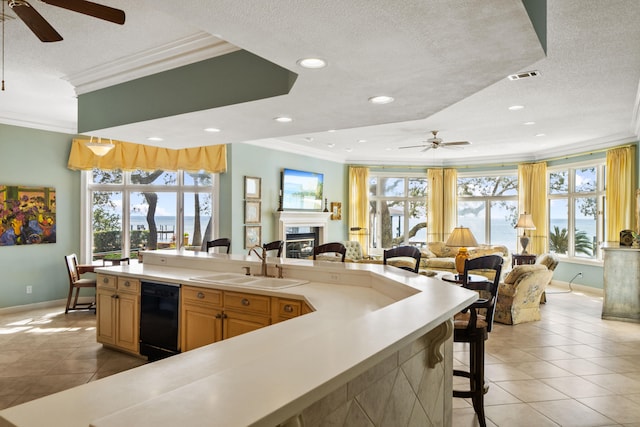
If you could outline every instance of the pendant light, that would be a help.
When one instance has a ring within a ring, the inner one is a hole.
[[[108,142],[102,142],[102,139],[99,137],[96,138],[98,142],[94,142],[94,138],[95,137],[91,136],[90,141],[86,143],[87,148],[89,148],[95,155],[100,156],[104,156],[115,147],[110,138]]]

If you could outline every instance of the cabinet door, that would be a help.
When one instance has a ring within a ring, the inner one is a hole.
[[[266,326],[270,325],[270,318],[265,316],[261,316],[245,313],[226,310],[225,309],[223,323],[223,339],[229,338],[259,329]]]
[[[197,304],[183,303],[181,310],[181,351],[183,352],[216,342],[222,339],[222,311],[206,305]]]
[[[115,338],[116,330],[114,325],[116,316],[116,300],[114,297],[116,291],[98,287],[96,293],[97,341],[104,344],[115,344]]]
[[[137,353],[139,352],[139,331],[140,319],[139,314],[140,296],[132,294],[121,293],[116,300],[117,301],[116,330],[116,341],[115,345],[124,349]]]

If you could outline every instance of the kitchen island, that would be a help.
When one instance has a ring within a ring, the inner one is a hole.
[[[276,426],[317,425],[321,422],[337,421],[348,426],[368,417],[375,425],[451,425],[452,358],[451,317],[478,297],[475,293],[443,282],[384,265],[347,264],[304,260],[269,259],[269,264],[278,264],[285,278],[302,280],[303,284],[282,289],[248,288],[239,285],[210,283],[193,279],[214,272],[241,273],[248,265],[253,273],[260,270],[259,260],[254,257],[175,251],[153,251],[144,254],[144,264],[101,268],[97,272],[124,278],[172,282],[197,287],[247,291],[272,297],[303,299],[315,311],[255,331],[186,352],[65,391],[0,411],[0,426],[88,426],[99,427],[122,426]]]

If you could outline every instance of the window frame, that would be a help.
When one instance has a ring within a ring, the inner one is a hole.
[[[605,210],[606,158],[601,158],[568,163],[547,167],[548,183],[549,187],[547,189],[548,209],[551,209],[551,201],[566,199],[568,206],[568,248],[566,254],[555,253],[557,256],[573,263],[602,265],[604,260],[604,253],[601,247],[604,240],[604,223],[606,216]],[[575,204],[577,198],[596,197],[596,227],[595,256],[592,258],[581,257],[575,255]],[[594,166],[596,170],[596,190],[593,192],[575,192],[575,170],[589,168]],[[568,189],[567,194],[550,194],[551,182],[550,174],[560,172],[563,171],[568,171]],[[548,225],[549,239],[551,232],[551,213],[548,211]]]
[[[483,202],[485,207],[484,230],[484,234],[486,238],[485,244],[490,245],[494,244],[491,240],[491,222],[492,218],[491,213],[491,208],[492,202],[498,202],[502,201],[509,202],[515,202],[517,208],[519,195],[518,194],[518,186],[516,183],[516,194],[507,196],[462,196],[457,193],[456,212],[456,222],[459,216],[458,210],[460,202]],[[468,178],[497,177],[514,176],[518,180],[518,169],[505,169],[498,171],[475,171],[477,172],[468,171],[462,172],[458,171],[457,180]],[[512,253],[516,253],[518,246],[518,234],[516,231],[513,246],[508,248]],[[459,226],[465,224],[456,224]],[[459,188],[459,181],[457,185]]]
[[[404,234],[404,240],[398,245],[410,245],[407,234],[410,229],[409,222],[410,216],[408,215],[410,203],[418,201],[424,202],[425,210],[424,222],[427,223],[427,204],[429,188],[427,172],[389,172],[369,171],[368,187],[372,178],[377,178],[376,191],[375,195],[369,194],[369,203],[376,202],[376,214],[374,215],[369,208],[370,229],[369,233],[370,247],[383,250],[388,248],[377,247],[374,245],[380,245],[382,240],[381,227],[374,227],[374,216],[378,216],[381,211],[380,206],[380,202],[393,201],[398,201],[403,202],[404,216],[403,226]],[[380,184],[380,178],[393,178],[404,179],[404,196],[385,196],[381,195],[382,190]],[[409,182],[412,179],[421,179],[425,180],[426,184],[425,194],[423,198],[408,196]],[[424,246],[420,244],[418,247]]]
[[[81,171],[81,193],[80,202],[81,206],[80,225],[80,259],[82,263],[91,263],[93,258],[92,199],[93,191],[118,191],[122,193],[122,242],[130,242],[130,201],[131,193],[138,193],[150,190],[157,193],[176,193],[176,236],[184,236],[184,193],[209,193],[211,197],[212,223],[211,239],[218,235],[219,217],[219,174],[211,172],[211,186],[184,185],[184,177],[185,171],[180,170],[176,171],[176,183],[171,185],[145,184],[132,184],[130,171],[122,171],[122,183],[97,184],[93,182],[93,170]],[[123,257],[130,257],[130,244],[123,245],[122,252]],[[176,239],[176,248],[180,248],[184,245],[182,239]],[[208,240],[208,236],[203,236],[203,240]]]

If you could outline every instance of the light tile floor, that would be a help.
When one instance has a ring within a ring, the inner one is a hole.
[[[596,426],[613,426],[640,427],[640,323],[601,320],[602,297],[577,292],[551,294],[565,289],[549,288],[547,303],[541,306],[542,321],[509,326],[495,323],[486,345],[486,379],[490,386],[485,398],[485,408],[488,426],[516,427],[573,426],[579,427]],[[473,409],[467,399],[453,399],[453,427],[478,426]],[[454,344],[454,364],[461,365],[468,363],[467,345]],[[461,384],[460,379],[456,378],[453,384]]]
[[[495,324],[487,344],[486,376],[490,385],[485,404],[488,425],[504,427],[547,426],[613,426],[640,427],[640,324],[604,320],[600,318],[602,302],[601,297],[575,292],[548,294],[548,303],[542,306],[542,321],[512,326]],[[86,311],[73,312],[65,315],[63,308],[49,308],[0,315],[0,409],[15,405],[144,364],[145,360],[104,348],[95,342],[95,313]],[[453,427],[478,426],[471,404],[466,399],[453,399]],[[468,356],[463,345],[456,344],[454,356],[457,366],[466,363]]]
[[[96,322],[95,311],[75,311],[65,315],[63,306],[0,315],[0,409],[9,407],[142,365],[146,360],[104,348],[96,342]]]

